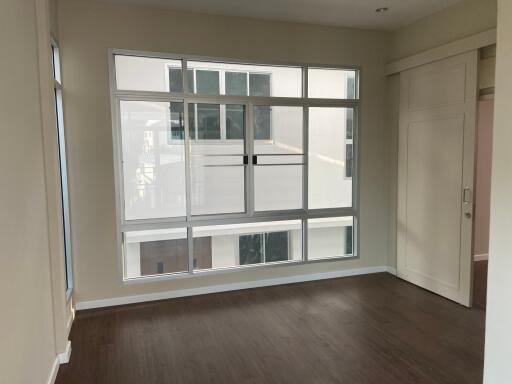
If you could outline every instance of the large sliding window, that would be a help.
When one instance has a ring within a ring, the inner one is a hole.
[[[337,259],[357,256],[358,233],[357,146],[359,99],[358,87],[359,72],[356,68],[238,63],[175,55],[155,55],[113,50],[111,64],[111,84],[116,173],[118,228],[120,233],[124,280],[159,276],[198,275],[218,270]]]

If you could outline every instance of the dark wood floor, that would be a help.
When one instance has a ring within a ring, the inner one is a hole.
[[[60,367],[56,384],[83,384],[256,383],[291,383],[398,384],[402,383],[467,384],[482,382],[484,335],[484,312],[479,309],[468,309],[386,274],[369,275],[185,298],[106,309],[78,312],[71,334],[72,352],[70,363]]]
[[[473,272],[474,276],[473,283],[473,305],[478,308],[486,310],[487,283],[488,260],[483,260],[481,261],[475,261],[474,263]]]

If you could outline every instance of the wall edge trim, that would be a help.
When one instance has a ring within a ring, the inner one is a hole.
[[[495,44],[497,40],[497,29],[494,28],[454,41],[436,47],[413,55],[390,62],[385,65],[385,75],[388,76],[401,72],[408,69],[426,64],[452,56],[453,56],[490,45]]]
[[[474,261],[484,261],[489,259],[489,257],[488,253],[484,253],[486,254],[475,254],[474,257]]]
[[[69,362],[71,354],[72,349],[71,346],[71,342],[69,341],[67,341],[66,346],[66,348],[64,352],[59,354],[57,357],[59,364],[66,364]]]
[[[58,370],[60,365],[58,355],[54,360],[52,364],[47,382],[47,384],[54,384],[57,376]]]
[[[115,306],[145,302],[168,299],[200,295],[264,287],[328,279],[353,276],[377,273],[388,272],[389,267],[385,266],[375,266],[373,267],[367,267],[325,272],[313,274],[309,274],[275,278],[236,283],[217,285],[160,292],[138,295],[77,302],[75,306],[76,310],[82,310]]]

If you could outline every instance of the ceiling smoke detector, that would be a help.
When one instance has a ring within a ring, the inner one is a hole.
[[[377,13],[384,13],[388,11],[388,7],[381,7],[379,8],[378,8],[374,11]]]

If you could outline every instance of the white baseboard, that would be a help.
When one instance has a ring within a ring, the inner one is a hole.
[[[81,310],[122,305],[159,300],[199,295],[262,287],[327,279],[368,274],[385,272],[389,272],[389,267],[385,266],[371,267],[343,270],[312,274],[285,277],[229,284],[209,286],[203,287],[146,294],[105,299],[77,302],[75,306],[76,310]]]
[[[75,315],[75,311],[76,310],[72,309],[71,313],[68,319],[66,327],[66,333],[68,340],[69,338],[70,332],[71,330]]]
[[[57,356],[57,357],[59,364],[66,364],[69,362],[71,353],[71,343],[69,340],[66,345],[66,347],[65,351]]]
[[[397,271],[396,268],[388,266],[387,265],[386,270],[387,272],[391,274],[396,276],[397,275]]]
[[[47,384],[54,384],[56,379],[59,367],[59,359],[57,355],[52,365],[51,369],[47,382]]]
[[[478,255],[474,255],[474,261],[483,261],[488,260],[489,257],[488,254],[476,254]]]
[[[71,352],[71,343],[69,340],[66,346],[66,350],[62,353],[57,355],[52,365],[50,373],[47,382],[47,384],[54,384],[57,376],[60,364],[64,364],[68,363],[70,358]]]

